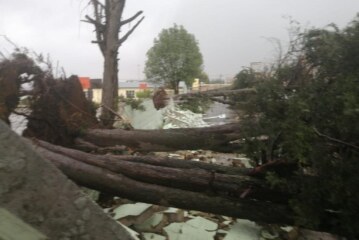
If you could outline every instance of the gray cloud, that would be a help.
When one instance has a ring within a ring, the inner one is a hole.
[[[134,1],[128,0],[125,11],[125,15],[130,16],[139,10],[143,10],[146,17],[144,21],[124,45],[120,48],[120,69],[119,76],[120,80],[143,78],[142,70],[146,59],[146,52],[152,46],[153,40],[163,28],[168,28],[175,23],[183,25],[187,30],[195,35],[199,43],[204,57],[205,69],[211,77],[226,76],[232,76],[238,72],[242,66],[246,66],[253,61],[268,61],[273,59],[275,53],[273,47],[265,38],[275,37],[286,43],[288,22],[283,16],[291,16],[305,25],[321,27],[333,22],[342,27],[352,20],[359,8],[359,1],[353,0],[226,0],[219,1],[209,0],[141,0]],[[0,34],[5,34],[20,46],[27,47],[38,52],[49,53],[54,61],[59,61],[68,74],[77,74],[82,76],[101,77],[102,73],[102,57],[96,45],[90,43],[94,36],[93,29],[90,25],[79,22],[85,14],[91,14],[91,9],[86,7],[87,0],[65,0],[59,1],[37,0],[20,0],[14,1],[0,0]]]

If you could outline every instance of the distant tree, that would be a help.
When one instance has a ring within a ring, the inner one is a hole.
[[[134,31],[144,18],[143,16],[129,31],[124,34],[120,34],[121,27],[132,22],[133,21],[142,14],[142,11],[137,12],[134,16],[124,20],[122,16],[126,1],[127,0],[107,0],[103,2],[99,0],[90,0],[90,2],[93,7],[94,12],[93,17],[86,15],[84,21],[93,24],[95,28],[96,40],[92,42],[98,44],[99,47],[104,58],[104,71],[103,76],[102,99],[101,101],[104,106],[100,117],[103,124],[110,127],[113,123],[114,115],[110,109],[116,110],[118,94],[118,49]]]
[[[224,80],[219,78],[215,79],[211,79],[210,82],[210,83],[217,84],[224,84]]]
[[[200,75],[199,74],[199,79],[201,83],[205,83],[208,84],[209,82],[209,78],[207,73],[203,71],[202,71]]]
[[[174,25],[172,28],[164,29],[154,41],[154,45],[147,53],[147,60],[145,70],[146,77],[151,81],[157,83],[163,83],[174,90],[177,95],[179,88],[179,82],[183,81],[188,85],[192,85],[194,78],[200,78],[202,71],[203,59],[197,42],[193,34],[188,33],[183,26]]]
[[[235,77],[235,79],[233,83],[233,87],[236,89],[238,89],[252,87],[257,80],[256,76],[253,70],[251,69],[242,69]]]

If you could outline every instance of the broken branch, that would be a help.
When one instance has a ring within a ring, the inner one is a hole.
[[[354,144],[343,141],[342,140],[331,137],[320,132],[314,127],[313,128],[314,131],[318,136],[323,137],[331,141],[342,144],[355,149],[358,150],[359,150],[359,146],[354,145]]]
[[[144,19],[144,17],[142,17],[127,33],[121,38],[119,39],[118,43],[118,47],[122,45],[122,43],[126,41],[127,39],[133,32]]]
[[[132,17],[120,22],[120,25],[124,25],[133,21],[134,20],[143,13],[143,11],[139,11],[133,16]]]

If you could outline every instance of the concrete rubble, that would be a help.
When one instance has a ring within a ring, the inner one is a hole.
[[[48,239],[71,240],[92,240],[109,239],[118,240],[123,239],[129,240],[133,239],[124,228],[106,215],[100,207],[93,202],[82,192],[78,186],[71,181],[64,175],[53,165],[40,157],[37,154],[27,142],[12,131],[0,120],[0,235],[0,239],[10,240],[17,239],[30,239],[43,240]],[[29,235],[27,238],[21,238],[24,231]],[[7,224],[10,220],[13,224],[11,229]]]

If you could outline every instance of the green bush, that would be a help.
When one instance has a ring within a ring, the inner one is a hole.
[[[152,96],[152,91],[150,90],[145,89],[145,90],[138,92],[136,92],[136,97],[139,98],[143,99],[147,98],[151,98]]]

